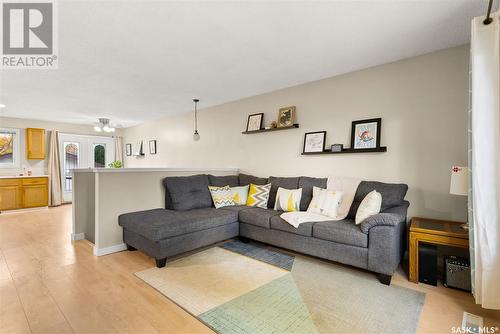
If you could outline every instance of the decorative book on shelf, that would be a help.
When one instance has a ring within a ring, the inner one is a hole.
[[[309,155],[330,154],[335,154],[356,153],[375,153],[386,152],[388,147],[384,146],[380,146],[382,147],[375,148],[363,149],[359,149],[345,148],[340,151],[336,152],[332,152],[331,150],[325,150],[321,152],[303,152],[302,155]]]
[[[243,131],[242,134],[250,134],[275,131],[283,130],[294,129],[299,128],[299,124],[294,124],[291,126],[283,127],[271,128],[267,129],[263,129],[248,131]]]

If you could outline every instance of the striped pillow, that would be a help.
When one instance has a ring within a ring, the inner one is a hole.
[[[234,206],[235,204],[233,196],[233,193],[228,185],[223,187],[208,186],[209,189],[215,206],[215,208],[219,208],[227,206]]]
[[[264,185],[256,185],[251,183],[249,189],[246,205],[249,206],[262,208],[267,209],[267,204],[271,187],[271,183]]]

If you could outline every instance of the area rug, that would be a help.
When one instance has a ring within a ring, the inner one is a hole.
[[[136,273],[137,276],[190,313],[218,333],[329,333],[338,332],[361,333],[415,333],[425,297],[423,293],[394,285],[388,286],[382,285],[372,273],[302,255],[291,256],[292,266],[290,271],[257,259],[261,257],[266,261],[281,258],[279,254],[265,254],[277,250],[254,243],[251,247],[233,244],[229,246],[214,247],[169,263],[165,268],[152,268]],[[258,251],[252,247],[262,247]]]

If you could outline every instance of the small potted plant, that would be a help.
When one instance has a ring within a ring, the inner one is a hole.
[[[115,161],[114,161],[108,164],[109,167],[112,168],[123,168],[123,164],[122,161],[117,160]]]

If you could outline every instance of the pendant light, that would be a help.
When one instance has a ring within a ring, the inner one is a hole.
[[[193,140],[195,141],[199,141],[200,139],[200,135],[198,131],[197,124],[197,105],[199,101],[199,99],[193,99],[194,105],[194,123],[195,127],[194,129]]]

